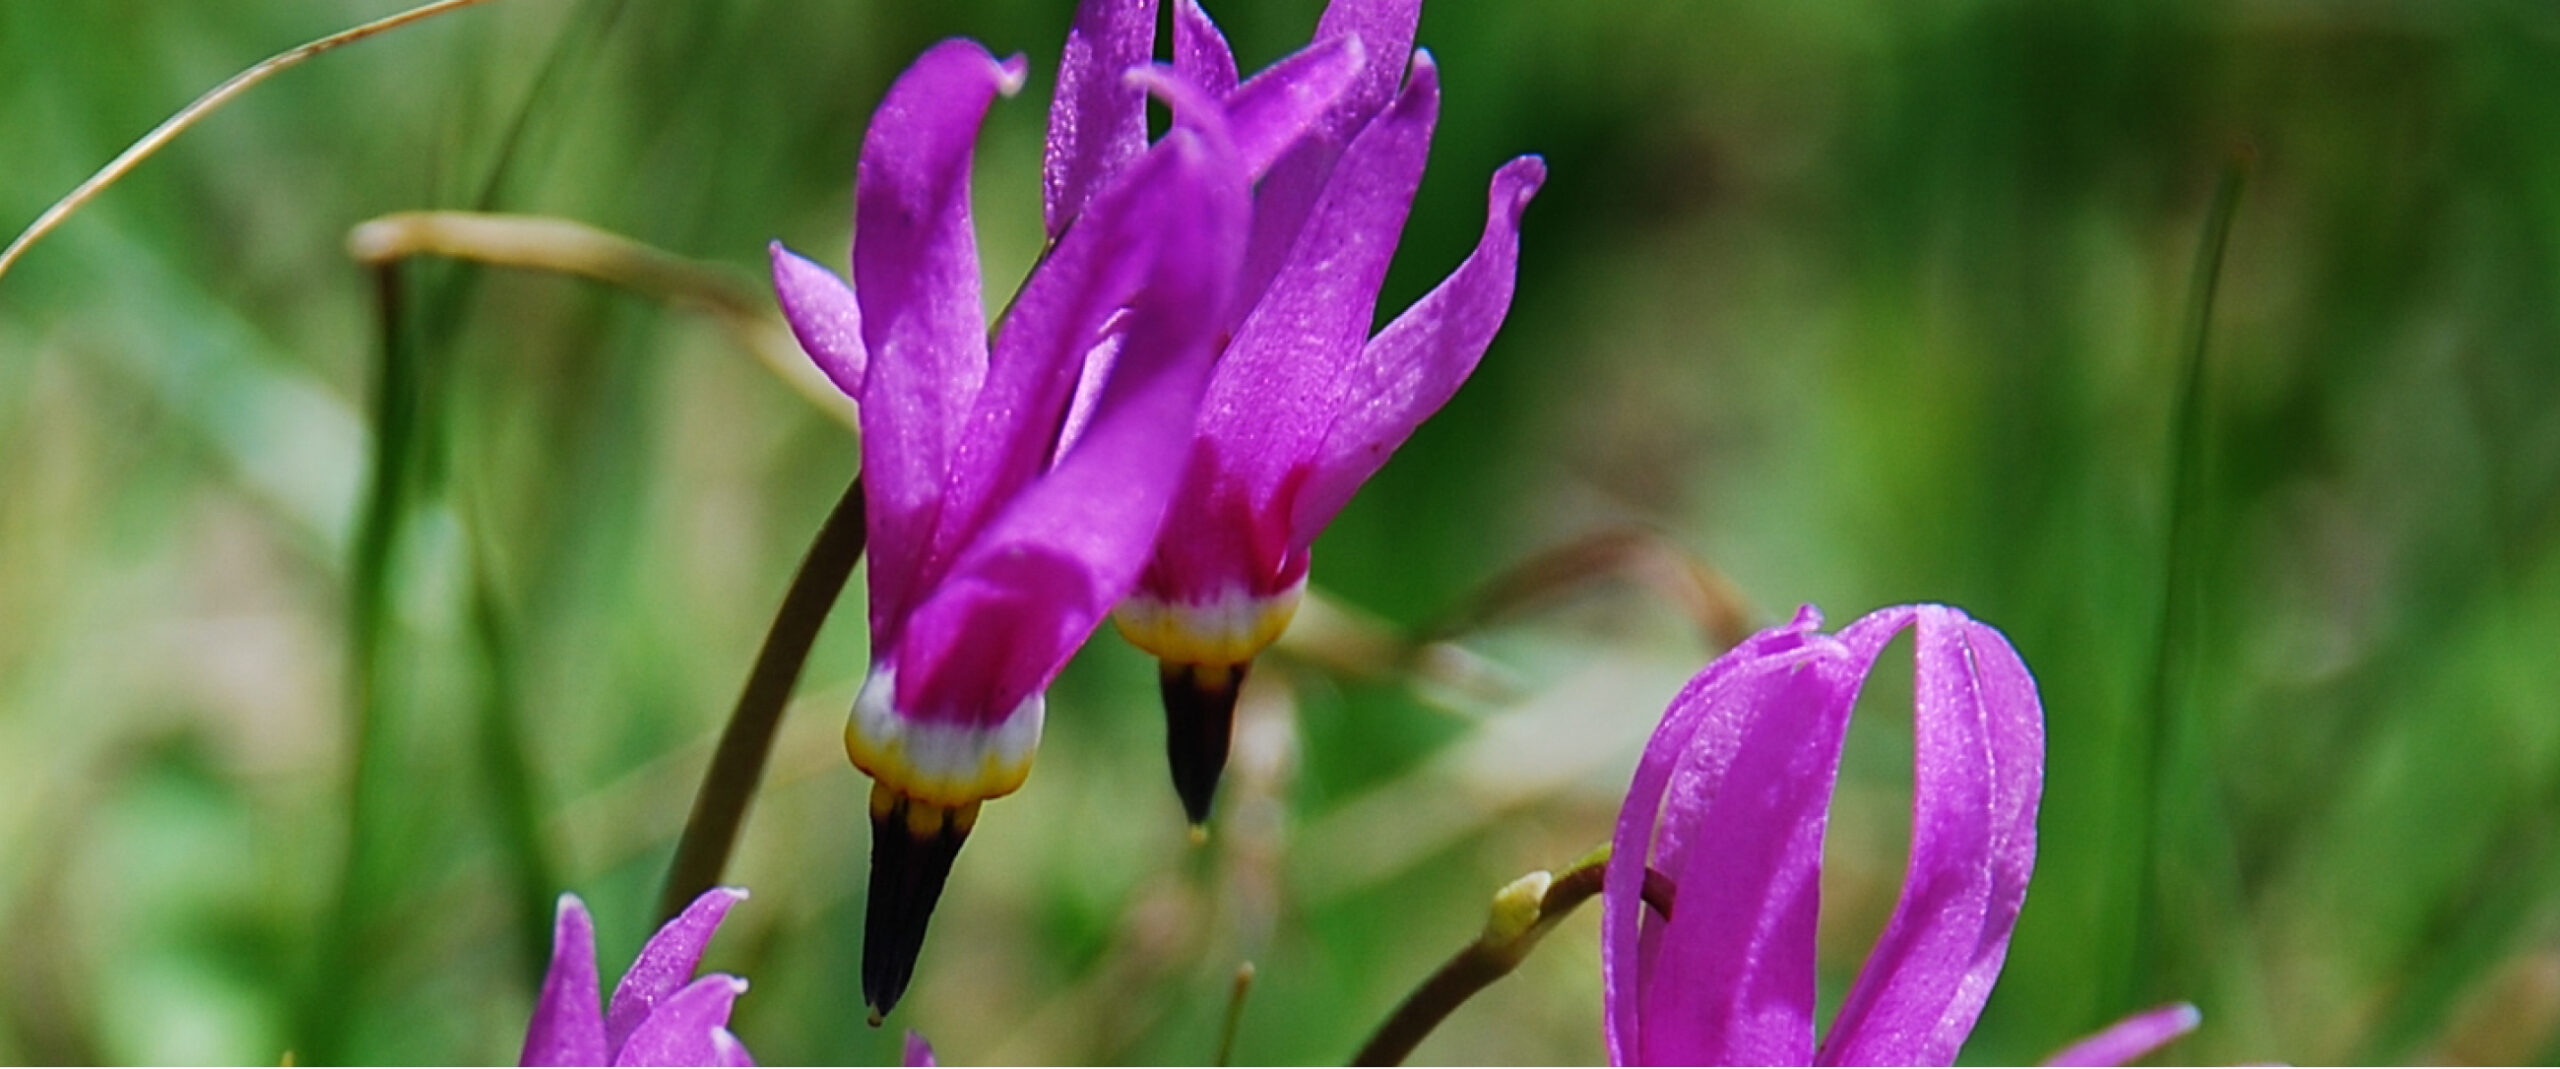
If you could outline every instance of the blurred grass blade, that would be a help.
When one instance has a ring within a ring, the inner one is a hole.
[[[424,435],[421,420],[425,389],[420,347],[407,308],[407,286],[402,267],[395,263],[375,268],[382,334],[375,397],[372,472],[356,528],[349,603],[349,648],[352,770],[348,784],[347,839],[336,896],[321,934],[319,961],[297,1030],[299,1057],[313,1064],[345,1063],[348,1025],[359,997],[373,896],[383,884],[376,871],[379,844],[368,832],[383,789],[388,708],[380,685],[386,653],[384,638],[391,626],[392,566],[411,505]]]
[[[2135,940],[2136,968],[2127,971],[2117,1002],[2135,1006],[2161,1001],[2157,989],[2186,961],[2181,948],[2172,946],[2164,915],[2185,903],[2164,902],[2172,864],[2165,842],[2175,830],[2183,830],[2191,806],[2209,805],[2211,786],[2198,729],[2193,685],[2201,636],[2202,524],[2209,494],[2211,367],[2208,357],[2212,310],[2231,229],[2248,170],[2246,157],[2236,157],[2225,166],[2213,190],[2190,279],[2182,337],[2182,360],[2171,430],[2170,496],[2162,571],[2163,593],[2146,709],[2150,717],[2143,811],[2140,891]]]
[[[224,81],[158,125],[41,214],[0,253],[0,277],[35,243],[85,205],[204,117],[270,77],[328,51],[434,17],[484,3],[489,0],[438,0],[312,41],[265,59]]]
[[[490,793],[488,801],[500,845],[507,862],[520,962],[530,983],[537,985],[550,957],[554,903],[563,885],[544,839],[535,770],[527,749],[514,642],[491,573],[487,541],[466,517],[466,527],[471,530],[471,636],[480,658],[482,689],[477,726],[478,759]]]
[[[852,402],[808,359],[772,312],[772,301],[758,288],[742,284],[723,268],[689,259],[580,222],[538,216],[446,211],[394,213],[353,227],[348,238],[349,255],[369,265],[422,256],[441,257],[488,265],[571,275],[626,289],[662,302],[699,311],[720,324],[763,365],[822,411],[849,427],[855,425]]]

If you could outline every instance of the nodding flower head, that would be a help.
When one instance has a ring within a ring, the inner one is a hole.
[[[1970,1032],[2001,968],[2032,871],[2043,768],[2043,718],[2034,680],[2000,633],[1945,606],[1882,609],[1829,636],[1809,606],[1789,625],[1757,634],[1708,666],[1675,699],[1645,749],[1618,822],[1603,894],[1603,966],[1607,1040],[1614,1064],[1839,1065],[1948,1065]],[[1823,839],[1850,709],[1881,648],[1904,629],[1916,630],[1912,840],[1901,899],[1818,1048],[1815,1041],[1815,938]],[[2176,1006],[2141,1015],[2064,1055],[2102,1061],[2134,1058],[2194,1027],[2193,1008]],[[1647,907],[1641,893],[1648,865],[1674,886],[1669,917]]]
[[[1227,752],[1237,691],[1254,657],[1286,628],[1303,595],[1312,542],[1363,483],[1468,378],[1505,316],[1513,290],[1520,216],[1545,179],[1541,160],[1521,156],[1494,173],[1482,241],[1456,272],[1372,338],[1369,332],[1383,281],[1423,172],[1439,104],[1438,72],[1429,55],[1412,48],[1421,0],[1333,0],[1308,47],[1247,80],[1217,28],[1194,0],[1176,0],[1170,80],[1202,107],[1223,112],[1256,183],[1251,238],[1220,327],[1224,352],[1203,404],[1186,476],[1136,591],[1112,617],[1125,638],[1160,660],[1172,774],[1190,820],[1205,824]],[[1071,228],[1083,200],[1143,139],[1143,100],[1100,81],[1104,74],[1152,53],[1154,3],[1121,0],[1082,6],[1053,116],[1048,220],[1054,234]]]
[[[987,108],[1022,85],[1025,67],[962,39],[929,49],[891,86],[868,129],[858,167],[851,281],[775,246],[774,276],[786,317],[809,355],[859,406],[868,546],[872,666],[845,729],[849,758],[876,781],[871,803],[874,849],[864,955],[864,993],[876,1017],[894,1005],[908,982],[934,902],[982,803],[1023,783],[1041,730],[1044,688],[1137,578],[1176,485],[1246,236],[1248,179],[1222,114],[1188,110],[1160,143],[1128,156],[1109,187],[1089,190],[1072,231],[1061,235],[1020,289],[989,346],[969,204],[971,150]],[[1087,374],[1098,352],[1108,367]]]

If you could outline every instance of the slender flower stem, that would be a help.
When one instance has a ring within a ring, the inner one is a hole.
[[[823,624],[866,546],[866,518],[861,479],[857,475],[824,521],[793,579],[723,733],[676,850],[661,900],[661,918],[672,919],[697,897],[717,884],[731,853],[747,807],[760,782],[780,717]]]
[[[1547,934],[1583,902],[1602,892],[1609,853],[1604,847],[1557,877],[1537,872],[1512,883],[1496,895],[1488,924],[1478,939],[1452,957],[1395,1009],[1354,1057],[1351,1064],[1361,1066],[1400,1065],[1435,1028],[1470,997],[1512,972]],[[1647,867],[1642,897],[1653,909],[1668,918],[1673,906],[1673,885],[1661,873]]]

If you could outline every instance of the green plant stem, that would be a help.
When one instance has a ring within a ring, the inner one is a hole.
[[[1469,998],[1515,970],[1546,934],[1586,900],[1602,892],[1609,853],[1604,849],[1553,879],[1539,899],[1534,922],[1508,933],[1495,924],[1431,975],[1393,1011],[1352,1059],[1353,1066],[1399,1066],[1430,1033]],[[1671,881],[1647,867],[1642,894],[1645,902],[1665,918],[1670,915],[1674,899]],[[1497,898],[1497,915],[1503,907]]]
[[[866,546],[866,519],[861,480],[857,475],[824,521],[793,579],[724,730],[676,850],[659,904],[662,918],[671,918],[721,878],[748,806],[761,780],[780,718],[823,624]]]

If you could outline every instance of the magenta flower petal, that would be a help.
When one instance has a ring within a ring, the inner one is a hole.
[[[607,1007],[605,1034],[609,1048],[619,1050],[654,1009],[686,985],[694,976],[705,948],[730,909],[748,896],[737,888],[715,888],[699,896],[649,940],[616,987]]]
[[[1127,70],[1148,63],[1152,55],[1156,17],[1156,0],[1086,0],[1079,4],[1063,50],[1043,166],[1044,220],[1052,240],[1062,233],[1112,176],[1146,149],[1144,96],[1122,79]]]
[[[1708,700],[1736,676],[1754,672],[1766,663],[1800,661],[1805,641],[1820,627],[1820,617],[1809,605],[1786,627],[1759,632],[1714,661],[1676,696],[1643,752],[1616,827],[1603,891],[1602,962],[1606,1013],[1604,1024],[1612,1064],[1640,1064],[1643,991],[1660,933],[1661,918],[1648,914],[1640,897],[1644,868],[1659,847],[1664,865],[1676,866],[1684,855],[1672,833],[1688,828],[1689,822],[1668,823],[1662,810],[1676,767],[1693,766],[1690,775],[1721,776],[1718,765],[1729,762],[1735,735],[1727,730],[1707,741],[1707,753],[1698,759],[1687,758],[1712,701]]]
[[[2121,1066],[2148,1055],[2196,1029],[2201,1024],[2201,1015],[2192,1004],[2174,1003],[2134,1015],[2066,1048],[2042,1064],[2057,1067],[2090,1066]]]
[[[1318,42],[1353,36],[1361,42],[1366,59],[1357,75],[1303,139],[1274,166],[1257,191],[1255,218],[1244,270],[1244,292],[1261,292],[1293,248],[1308,216],[1330,180],[1337,159],[1375,116],[1394,99],[1410,60],[1422,0],[1332,0],[1311,39]]]
[[[2034,683],[2000,634],[1940,605],[1876,613],[1843,632],[1841,640],[1869,660],[1897,631],[1916,621],[1912,845],[1901,899],[1846,999],[1821,1052],[1823,1064],[1950,1063],[1974,1025],[2006,953],[2033,864],[2035,810],[2041,787],[2042,719]]]
[[[626,1042],[617,1049],[614,1066],[700,1066],[730,1064],[744,1052],[731,1036],[724,1049],[723,1038],[733,1003],[748,987],[743,980],[723,974],[714,974],[694,980],[663,1001],[639,1023]]]
[[[901,1063],[909,1069],[934,1069],[938,1064],[934,1050],[926,1039],[916,1031],[910,1030],[905,1033]]]
[[[1228,470],[1257,500],[1271,501],[1304,469],[1343,405],[1344,370],[1366,342],[1377,296],[1423,170],[1439,100],[1436,73],[1426,54],[1416,54],[1413,81],[1392,108],[1367,128],[1343,155],[1334,180],[1307,220],[1304,234],[1260,301],[1237,330],[1201,418],[1201,437],[1215,446]]]
[[[555,917],[554,948],[519,1057],[520,1066],[601,1066],[609,1063],[604,1024],[599,1009],[599,984],[596,966],[592,919],[581,901],[573,894],[561,895]]]
[[[2032,678],[1999,633],[1943,606],[1879,610],[1829,638],[1809,608],[1787,627],[1759,634],[1712,664],[1675,699],[1640,759],[1615,835],[1603,908],[1603,977],[1611,1058],[1617,1064],[1949,1064],[1973,1025],[2002,963],[2033,866],[2035,805],[2041,791],[2042,715]],[[1814,962],[1822,841],[1848,715],[1879,651],[1901,630],[1916,625],[1913,842],[1901,900],[1818,1053],[1814,1047]],[[1647,863],[1674,881],[1676,900],[1667,922],[1644,905],[1640,892]]]
[[[773,242],[769,249],[772,272],[781,309],[797,341],[842,393],[858,400],[867,362],[862,336],[859,304],[852,289],[841,277]]]
[[[1704,706],[1671,776],[1661,818],[1665,828],[1681,830],[1680,841],[1655,861],[1680,889],[1676,908],[1640,964],[1638,1060],[1647,1063],[1806,1064],[1813,1045],[1814,946],[1821,846],[1843,730],[1862,672],[1836,642],[1814,640],[1792,655],[1754,661],[1691,698]]]
[[[1244,168],[1251,177],[1261,179],[1285,152],[1298,143],[1314,121],[1336,102],[1365,65],[1366,52],[1358,38],[1346,36],[1326,39],[1277,63],[1230,93],[1221,94],[1192,79],[1215,99],[1222,98]]]
[[[1027,287],[1006,331],[1036,334],[1059,322],[1084,324],[1065,333],[1067,348],[1099,331],[1102,314],[1126,306],[1118,355],[1087,430],[1049,472],[1029,487],[960,554],[946,589],[919,610],[910,642],[900,651],[899,675],[917,709],[982,708],[1006,711],[1043,686],[1133,582],[1160,527],[1214,353],[1211,333],[1239,252],[1246,209],[1246,185],[1229,146],[1190,128],[1178,128],[1141,163],[1130,181],[1108,192],[1052,257],[1060,279],[1078,279],[1081,292],[1052,294]],[[1062,406],[1071,381],[1059,381],[1043,400]],[[1088,267],[1077,260],[1086,241],[1097,256]]]
[[[1239,76],[1237,62],[1223,34],[1195,0],[1177,0],[1174,10],[1174,38],[1173,63],[1177,73],[1215,99],[1223,99],[1238,86]]]
[[[987,360],[978,266],[969,212],[969,173],[976,130],[994,96],[1019,88],[1024,72],[1020,58],[1000,63],[973,42],[952,39],[928,51],[891,86],[867,134],[858,170],[854,275],[868,364],[859,398],[871,561],[870,617],[875,642],[891,643],[927,576],[924,554],[943,499],[944,481],[964,413],[985,373]]]
[[[1416,428],[1449,400],[1472,373],[1505,318],[1514,289],[1521,215],[1546,178],[1543,162],[1535,156],[1513,159],[1492,179],[1486,225],[1478,246],[1455,272],[1368,343],[1341,390],[1344,401],[1315,458],[1315,466],[1297,500],[1291,520],[1291,537],[1297,544],[1309,544]]]

